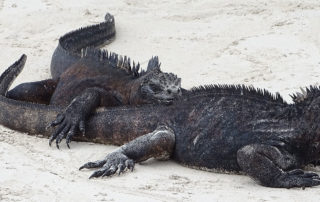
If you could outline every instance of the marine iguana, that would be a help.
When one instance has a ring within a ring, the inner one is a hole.
[[[79,168],[100,168],[89,177],[111,176],[117,172],[122,173],[126,168],[133,169],[135,163],[143,161],[152,157],[161,158],[170,158],[186,166],[209,169],[222,169],[228,171],[241,171],[258,181],[264,186],[288,188],[295,187],[307,187],[319,185],[320,181],[318,174],[301,170],[304,166],[320,157],[320,117],[320,87],[308,87],[306,97],[298,103],[290,104],[286,103],[278,93],[274,95],[265,90],[258,89],[241,85],[212,85],[191,89],[171,105],[158,105],[126,106],[111,108],[105,111],[96,113],[91,116],[86,124],[87,131],[85,136],[77,136],[78,140],[88,140],[101,143],[125,144],[113,152],[107,155],[105,159],[85,164]],[[62,107],[48,106],[9,99],[4,96],[10,83],[22,68],[25,61],[25,55],[7,70],[0,78],[0,124],[21,132],[51,134],[44,129],[50,120],[58,114]]]
[[[74,31],[67,34],[60,38],[58,46],[53,54],[51,66],[51,71],[53,78],[41,81],[21,84],[12,90],[8,92],[7,96],[13,99],[38,103],[63,106],[67,108],[56,117],[50,126],[59,126],[50,139],[49,145],[56,139],[56,145],[59,149],[59,144],[65,137],[68,148],[72,137],[78,132],[85,133],[85,126],[84,122],[92,112],[98,107],[106,107],[124,105],[139,105],[149,103],[171,104],[175,98],[181,96],[181,79],[171,73],[161,72],[158,57],[152,57],[149,61],[146,71],[139,71],[140,65],[131,62],[130,58],[120,56],[114,53],[108,53],[108,51],[97,49],[96,46],[101,45],[112,38],[115,34],[114,19],[112,15],[107,14],[104,22]]]

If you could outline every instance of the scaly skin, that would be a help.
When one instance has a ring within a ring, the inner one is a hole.
[[[52,134],[49,144],[55,141],[57,148],[64,137],[68,146],[74,135],[80,132],[85,133],[85,122],[94,110],[99,107],[110,107],[124,105],[138,105],[154,103],[165,104],[171,104],[173,100],[181,95],[181,79],[171,73],[165,73],[160,70],[160,65],[158,57],[153,57],[149,60],[147,71],[139,71],[140,65],[133,62],[127,56],[123,57],[113,53],[98,49],[96,47],[104,44],[115,36],[115,24],[113,15],[107,14],[104,22],[94,25],[76,30],[66,34],[60,38],[59,43],[52,57],[51,67],[52,79],[35,82],[21,84],[12,90],[8,92],[7,97],[17,100],[65,107],[52,122],[50,126],[58,128]]]
[[[84,49],[88,47],[98,47],[110,43],[114,38],[116,33],[114,17],[111,14],[107,13],[105,17],[105,21],[101,23],[72,31],[60,37],[58,45],[53,54],[50,67],[51,73],[53,79],[58,79],[62,73],[66,71],[70,67],[74,64],[81,59],[81,54]]]
[[[176,97],[181,95],[180,86],[180,80],[175,75],[161,72],[159,68],[154,68],[134,78],[125,71],[117,68],[109,67],[109,59],[101,61],[96,61],[91,56],[82,58],[82,59],[63,73],[57,82],[51,79],[37,82],[21,84],[12,90],[8,92],[7,96],[12,99],[64,107],[53,121],[49,126],[57,126],[50,139],[50,146],[54,140],[58,148],[61,141],[65,138],[68,146],[74,136],[80,132],[85,133],[85,122],[97,107],[109,107],[123,105],[139,105],[151,103],[171,104]],[[149,67],[154,64],[158,64],[157,58],[153,58],[149,63]],[[49,103],[45,102],[50,99]]]
[[[315,186],[320,184],[320,177],[315,173],[302,171],[303,166],[320,158],[320,129],[319,125],[320,101],[320,88],[310,87],[306,96],[305,102],[298,104],[288,104],[278,95],[273,95],[268,92],[243,86],[217,86],[198,87],[185,93],[181,99],[168,106],[162,105],[146,105],[138,107],[132,106],[113,108],[103,112],[93,114],[89,119],[86,127],[88,131],[84,137],[78,136],[79,140],[88,140],[103,143],[121,144],[130,141],[115,151],[107,155],[105,159],[87,163],[79,168],[100,168],[90,177],[108,176],[112,175],[118,171],[123,172],[126,168],[133,169],[135,163],[140,162],[152,157],[161,158],[169,158],[188,166],[209,169],[222,169],[228,171],[242,171],[255,179],[265,186],[286,188]],[[32,133],[45,133],[45,127],[51,118],[58,114],[59,108],[16,101],[0,96],[0,123],[12,129]],[[5,89],[9,79],[0,81],[0,88]]]

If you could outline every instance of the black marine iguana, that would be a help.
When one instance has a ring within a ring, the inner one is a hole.
[[[228,171],[241,171],[257,180],[264,186],[289,188],[294,187],[306,187],[320,185],[320,179],[318,174],[301,170],[304,166],[320,157],[320,90],[317,86],[308,88],[305,98],[298,103],[288,105],[279,94],[273,95],[267,91],[239,85],[224,86],[219,84],[205,87],[199,87],[189,91],[171,105],[160,105],[126,106],[111,108],[103,112],[96,113],[89,118],[86,126],[87,130],[85,136],[77,136],[78,140],[89,140],[94,142],[120,144],[127,143],[108,155],[103,160],[87,163],[79,168],[100,168],[89,177],[109,176],[127,169],[133,169],[134,163],[143,161],[152,157],[161,158],[171,158],[182,164],[193,167],[209,169],[222,169]],[[3,96],[9,88],[9,84],[21,70],[25,61],[25,55],[0,77],[0,124],[21,132],[51,134],[45,130],[46,126],[59,112],[61,108],[57,106],[48,106],[9,99]]]
[[[51,126],[59,126],[50,139],[49,144],[56,140],[57,148],[63,138],[66,138],[68,148],[72,137],[79,131],[84,133],[85,127],[84,122],[93,111],[98,107],[106,107],[124,105],[139,105],[149,103],[154,103],[171,104],[174,99],[181,95],[181,79],[171,73],[165,73],[160,70],[160,65],[158,57],[154,57],[149,60],[147,71],[139,71],[139,64],[131,63],[130,58],[119,56],[114,53],[109,53],[104,50],[94,48],[110,39],[115,35],[114,20],[113,15],[107,14],[103,23],[76,30],[69,33],[60,38],[59,43],[52,57],[51,70],[53,78],[41,81],[21,84],[12,90],[8,92],[7,96],[12,99],[61,106],[66,107],[51,124]]]

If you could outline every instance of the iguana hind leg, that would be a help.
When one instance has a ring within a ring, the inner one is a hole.
[[[125,168],[129,169],[133,171],[134,163],[140,162],[148,159],[152,157],[157,158],[169,158],[173,151],[175,143],[175,136],[173,131],[169,127],[163,126],[158,126],[156,130],[143,136],[137,138],[122,146],[115,151],[109,154],[102,160],[94,162],[89,162],[80,167],[80,170],[84,168],[100,168],[92,174],[89,178],[96,177],[110,176],[114,174],[119,170],[119,174],[124,171]]]
[[[44,104],[49,104],[52,95],[55,89],[57,84],[57,80],[50,79],[46,79],[48,80],[45,80],[34,82],[23,83],[17,86],[8,92],[7,91],[6,97],[17,100],[30,102]]]
[[[280,187],[284,188],[301,187],[308,187],[313,186],[320,185],[320,179],[318,174],[310,172],[308,173],[296,168],[298,164],[299,165],[297,157],[291,154],[283,148],[279,148],[275,146],[266,145],[260,144],[251,144],[253,145],[248,145],[240,149],[237,154],[237,159],[239,164],[243,171],[255,179],[260,181],[262,185],[270,187]]]
[[[56,118],[48,127],[53,127],[57,126],[57,128],[53,134],[50,138],[49,143],[50,146],[55,139],[57,148],[59,148],[59,144],[63,138],[66,138],[66,142],[68,147],[72,137],[79,131],[85,134],[85,122],[90,114],[94,112],[95,109],[99,106],[103,106],[107,101],[111,105],[117,105],[121,104],[121,99],[113,92],[102,89],[97,87],[88,88],[80,95],[74,98],[71,103],[67,106],[63,112],[58,114]]]

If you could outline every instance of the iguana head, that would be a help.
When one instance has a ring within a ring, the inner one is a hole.
[[[171,73],[166,73],[162,72],[159,70],[154,70],[151,72],[147,73],[141,84],[140,91],[141,94],[144,100],[149,103],[155,103],[171,104],[175,98],[181,96],[181,79],[179,78],[175,75]]]
[[[147,70],[139,79],[139,87],[138,92],[139,96],[139,103],[154,103],[171,104],[175,98],[181,96],[181,79],[172,73],[165,73],[160,70],[160,64],[157,57],[154,57],[149,60]]]

